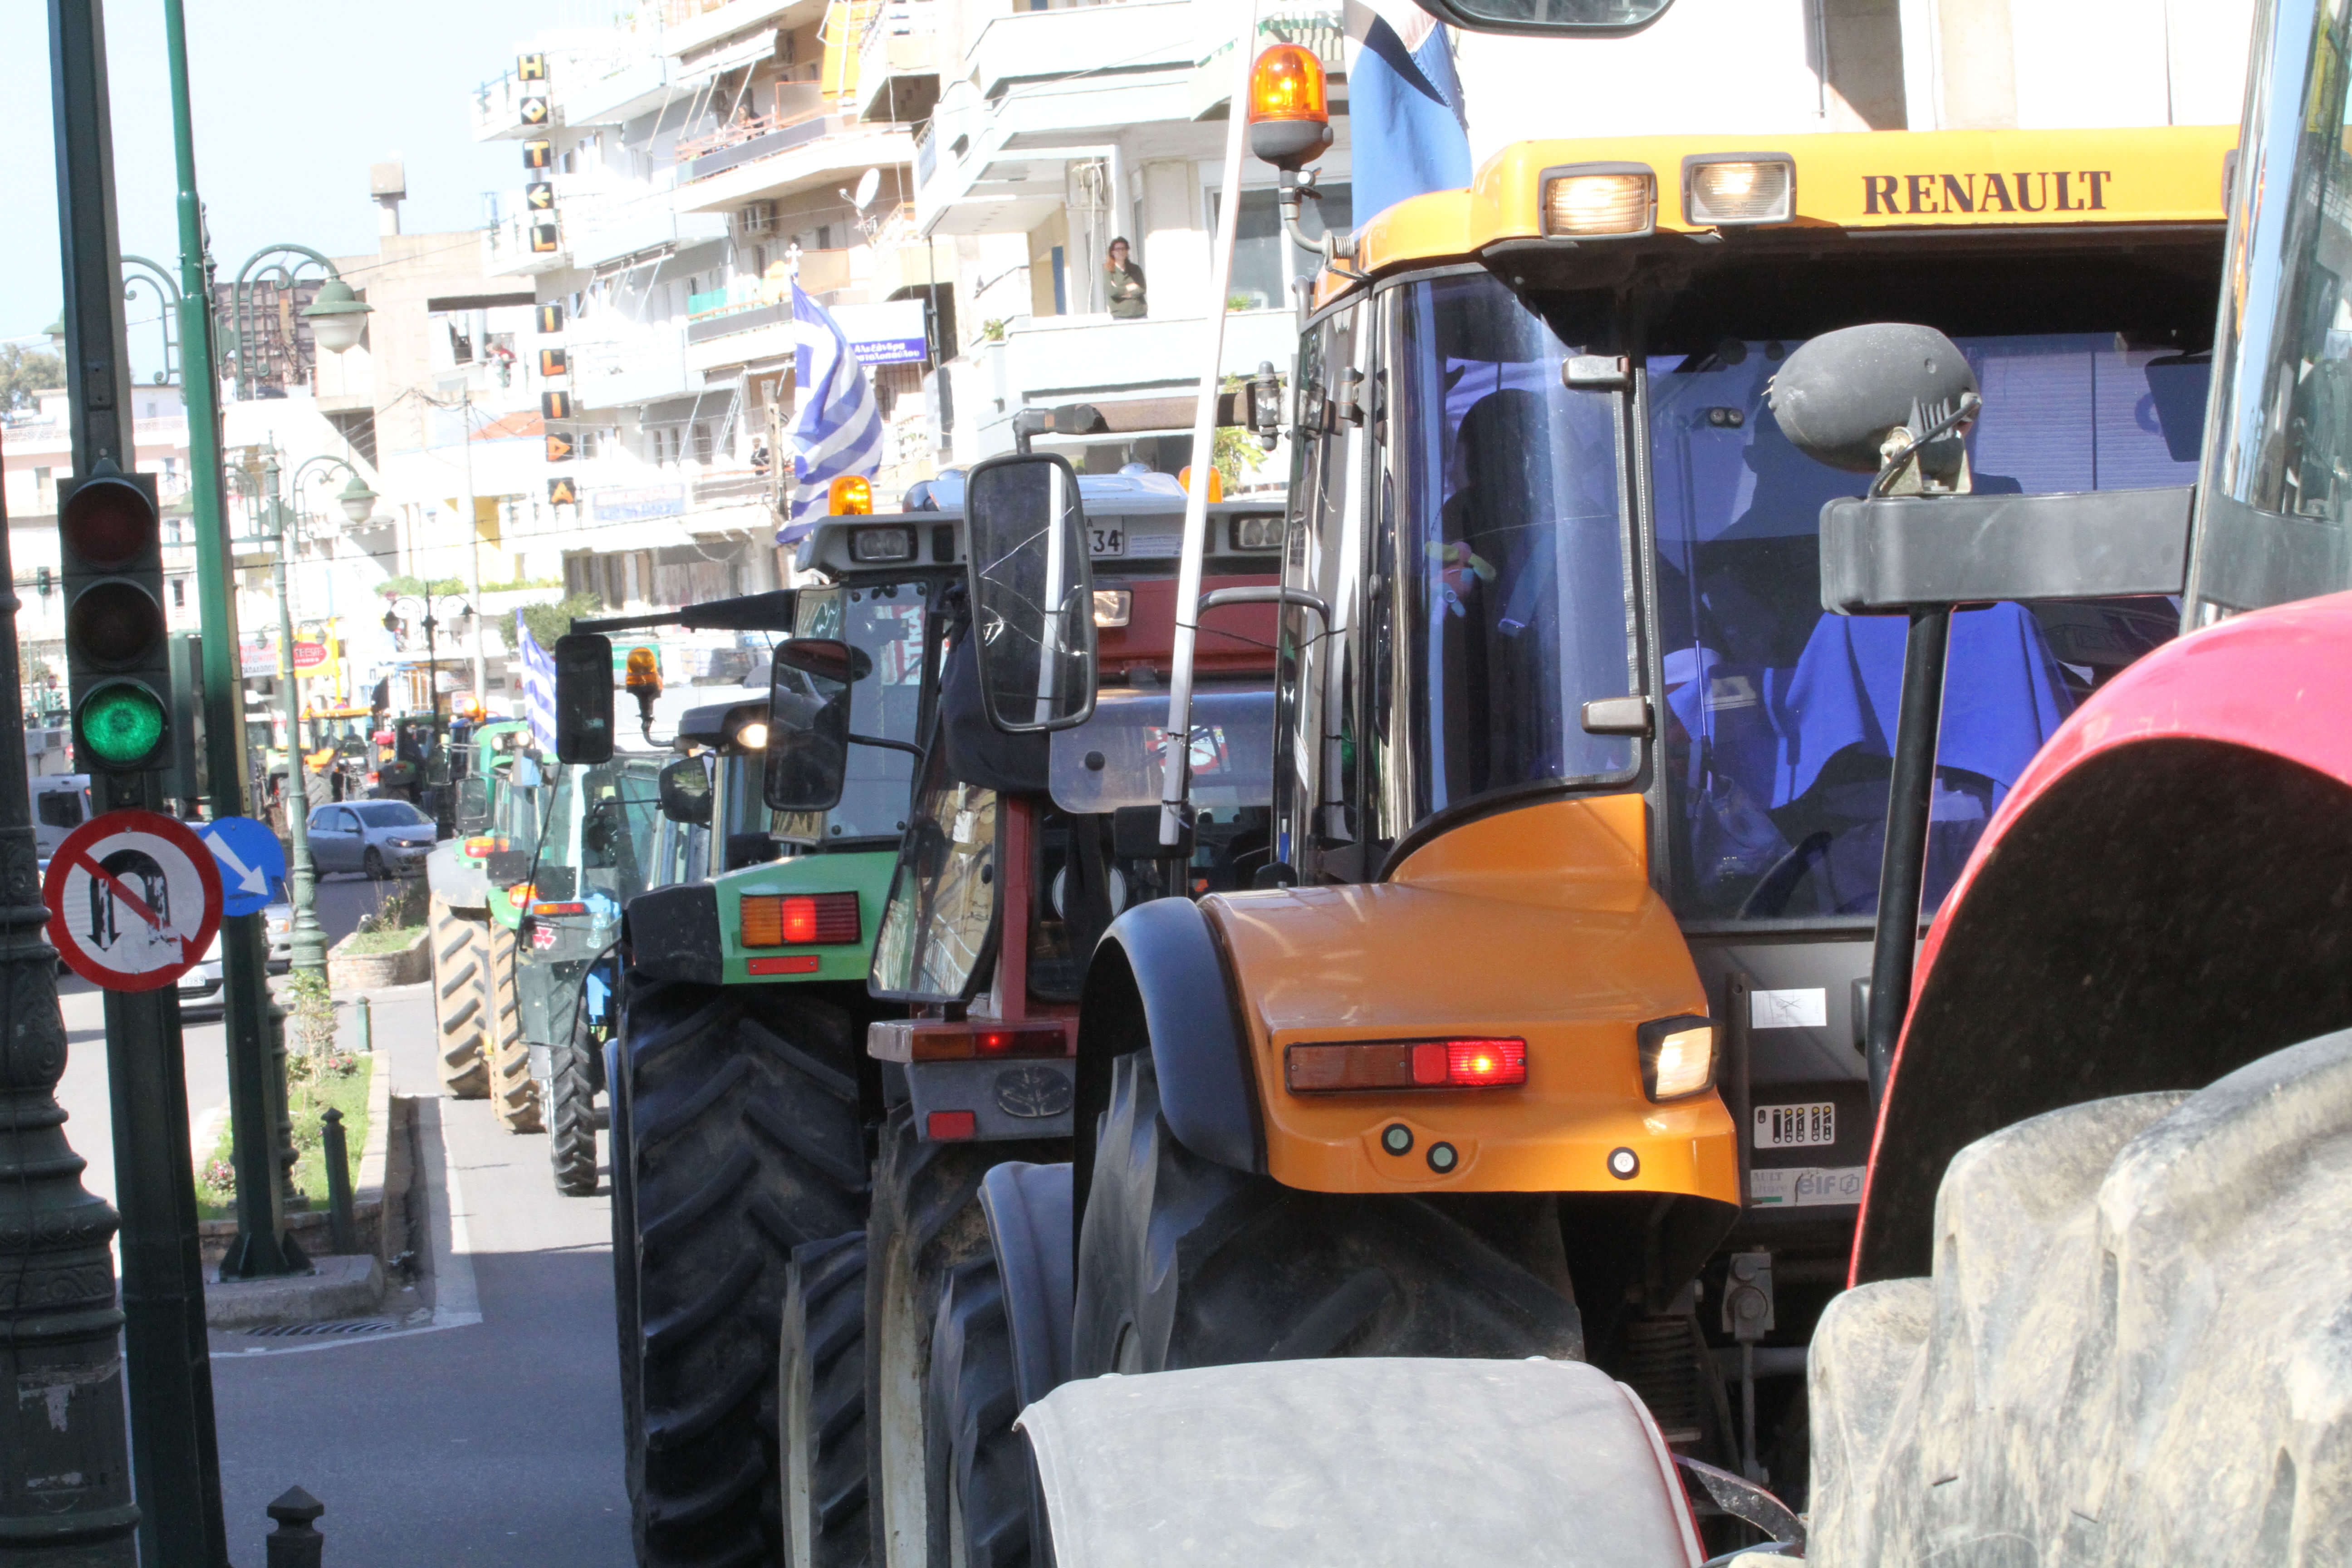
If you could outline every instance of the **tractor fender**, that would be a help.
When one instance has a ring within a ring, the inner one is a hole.
[[[2036,756],[1990,823],[1922,944],[1912,1001],[1881,1106],[1853,1258],[1853,1284],[1927,1274],[1933,1258],[1937,1189],[1956,1153],[1975,1141],[2024,1120],[2106,1097],[2198,1090],[2268,1053],[2352,1024],[2352,728],[2351,593],[2246,614],[2185,636],[2128,668],[2084,703]]]
[[[992,1166],[982,1178],[980,1202],[996,1259],[1013,1343],[1018,1404],[1024,1407],[1040,1399],[1070,1376],[1074,1295],[1074,1258],[1071,1164],[1008,1162]]]
[[[1266,1169],[1264,1125],[1244,1032],[1235,1006],[1232,972],[1204,910],[1190,900],[1171,898],[1146,902],[1122,913],[1106,931],[1089,970],[1079,1035],[1078,1128],[1085,1135],[1108,1103],[1109,1060],[1148,1041],[1158,1079],[1161,1114],[1181,1145],[1202,1157],[1237,1171],[1262,1174]]]
[[[624,911],[623,949],[630,954],[629,968],[642,978],[716,985],[724,984],[724,946],[721,939],[716,887],[709,883],[692,883],[654,889],[631,900]]]

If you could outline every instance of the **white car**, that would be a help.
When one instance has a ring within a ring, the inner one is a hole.
[[[221,1017],[225,1006],[223,939],[217,931],[202,960],[183,973],[175,985],[184,1017]],[[283,882],[277,885],[278,899],[262,910],[268,947],[267,968],[270,974],[283,973],[290,970],[292,907],[288,900]]]

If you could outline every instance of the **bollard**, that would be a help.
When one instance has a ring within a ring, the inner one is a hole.
[[[369,999],[362,995],[355,1002],[355,1053],[362,1055],[372,1054],[372,1016]]]
[[[321,1568],[323,1539],[313,1524],[322,1514],[324,1506],[297,1485],[267,1506],[267,1514],[278,1526],[266,1538],[266,1568]]]
[[[352,1195],[349,1167],[347,1140],[341,1111],[331,1106],[322,1114],[322,1155],[328,1181],[330,1232],[331,1249],[340,1256],[358,1253]]]

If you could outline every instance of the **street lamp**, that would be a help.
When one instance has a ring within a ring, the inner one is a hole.
[[[248,319],[258,324],[259,316],[250,299],[255,286],[267,280],[288,291],[313,264],[325,271],[326,280],[301,316],[311,323],[318,346],[340,355],[357,345],[372,307],[360,300],[329,258],[312,248],[289,243],[268,245],[247,260],[231,285],[231,322],[223,349],[235,359],[235,396],[241,401],[250,397],[253,369]]]
[[[300,543],[300,510],[288,505],[282,497],[278,457],[273,448],[262,463],[258,506],[266,540],[274,545],[273,575],[278,605],[285,682],[282,697],[287,736],[288,780],[286,796],[289,834],[291,844],[292,970],[324,977],[326,941],[315,911],[316,872],[308,836],[310,795],[301,731],[300,674],[295,661],[289,561]],[[343,468],[351,477],[337,500],[356,521],[368,516],[377,497],[350,463],[331,455],[319,455],[296,467],[289,484],[298,502],[306,476],[315,468]]]

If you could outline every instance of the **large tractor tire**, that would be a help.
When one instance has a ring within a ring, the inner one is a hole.
[[[776,1352],[787,1268],[795,1247],[854,1231],[864,1218],[869,1166],[857,1078],[861,1044],[848,1014],[793,986],[715,986],[660,982],[635,984],[623,1023],[628,1200],[634,1217],[635,1344],[631,1354],[641,1402],[642,1447],[630,1459],[637,1482],[633,1518],[640,1568],[770,1563],[781,1551]]]
[[[618,1358],[624,1419],[625,1482],[633,1508],[641,1493],[644,1430],[641,1383],[642,1362],[637,1300],[638,1260],[632,1169],[629,1110],[620,1037],[616,1037],[606,1047],[610,1144],[613,1178],[610,1214]]]
[[[584,1008],[577,1011],[571,1040],[551,1048],[551,1073],[547,1087],[551,1162],[556,1187],[565,1195],[592,1196],[599,1190],[599,1172],[591,1062],[594,1044],[588,1034]]]
[[[1009,1161],[1044,1162],[1067,1158],[1066,1147],[1051,1140],[941,1144],[919,1138],[908,1107],[892,1111],[882,1131],[866,1248],[866,1427],[874,1563],[877,1568],[924,1568],[943,1550],[942,1473],[933,1466],[925,1387],[938,1305],[949,1277],[967,1263],[991,1258],[986,1226],[978,1201],[982,1179],[992,1166]]]
[[[1834,1299],[1815,1333],[1809,1363],[1813,1458],[1810,1561],[1823,1567],[1901,1563],[2312,1565],[2352,1562],[2352,1337],[2345,1329],[2352,1262],[2340,1239],[2352,1194],[2352,1031],[2320,1037],[2258,1059],[2195,1093],[2158,1092],[2094,1101],[2027,1120],[1966,1146],[1946,1167],[1936,1201],[1932,1278],[1872,1281]]]
[[[1010,1321],[997,1261],[992,1255],[964,1264],[949,1279],[938,1310],[928,1373],[929,1463],[936,1478],[938,1542],[930,1562],[950,1568],[1031,1568],[1031,1470],[1025,1441],[1012,1425],[1021,1409]]]
[[[489,1009],[489,920],[456,910],[436,894],[430,901],[429,921],[438,1047],[438,1073],[444,1095],[457,1099],[483,1099],[489,1093],[489,1072],[483,1052]]]
[[[788,1273],[777,1367],[786,1568],[865,1568],[870,1559],[866,1434],[865,1320],[866,1235],[857,1232],[795,1248]]]
[[[523,1039],[518,988],[519,935],[493,922],[490,941],[488,1036],[483,1050],[490,1064],[490,1090],[494,1111],[506,1130],[520,1135],[545,1131],[538,1085],[531,1074],[528,1043]]]
[[[1324,1194],[1301,1191],[1205,1161],[1179,1143],[1160,1113],[1156,1075],[1147,1052],[1118,1059],[1083,1223],[1071,1363],[1073,1376],[1344,1355],[1584,1359],[1581,1331],[1553,1205],[1540,1197]]]

